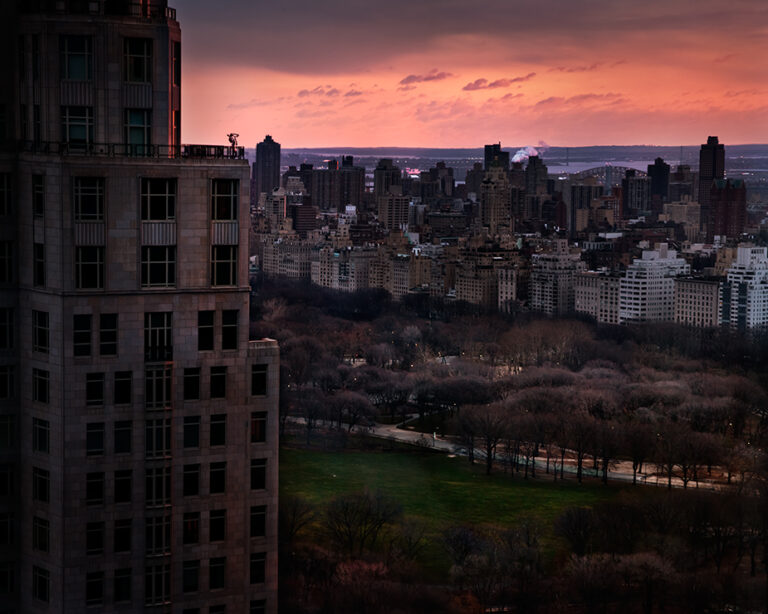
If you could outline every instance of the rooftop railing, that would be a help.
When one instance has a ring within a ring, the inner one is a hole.
[[[16,144],[16,152],[78,156],[129,157],[134,158],[171,159],[231,159],[240,160],[245,159],[245,148],[241,146],[236,147],[221,145],[187,144],[179,145],[139,145],[108,143],[86,143],[35,141],[23,141]]]
[[[165,19],[176,20],[176,10],[167,6],[167,0],[20,0],[17,4],[19,12],[27,14],[42,13],[127,16],[138,18],[153,20]]]

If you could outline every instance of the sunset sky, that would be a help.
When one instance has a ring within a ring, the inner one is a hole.
[[[454,0],[319,0],[175,0],[183,35],[183,129],[185,142],[225,142],[227,132],[239,131],[241,144],[252,147],[268,133],[286,147],[357,146],[472,147],[500,141],[509,147],[545,143],[558,146],[617,144],[694,145],[713,135],[730,144],[768,142],[768,2],[761,0],[488,0],[473,2]]]

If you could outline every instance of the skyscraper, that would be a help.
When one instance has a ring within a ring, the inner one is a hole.
[[[666,163],[660,157],[655,159],[654,164],[648,165],[647,172],[650,179],[650,185],[651,207],[653,212],[657,214],[662,211],[663,204],[668,198],[670,174],[670,165]]]
[[[509,171],[510,159],[509,152],[502,151],[500,143],[497,144],[484,145],[484,170],[487,171],[492,167],[499,166],[506,171]]]
[[[706,144],[701,145],[699,161],[699,187],[698,196],[701,207],[701,221],[702,229],[709,238],[712,234],[712,226],[713,222],[712,215],[710,190],[714,179],[723,179],[725,174],[725,156],[724,145],[720,144],[717,136],[709,136]]]
[[[747,220],[746,187],[743,179],[719,179],[713,180],[710,190],[711,216],[712,215],[711,238],[715,236],[724,236],[735,240],[744,232]]]
[[[167,611],[171,612],[275,612],[276,566],[278,348],[273,340],[249,341],[248,231],[249,169],[240,146],[181,145],[181,34],[175,10],[162,1],[93,1],[3,3],[0,105],[7,123],[0,155],[0,521],[16,539],[0,541],[0,609],[36,613]]]
[[[271,135],[266,135],[264,140],[257,144],[255,161],[253,165],[252,176],[253,183],[252,186],[253,196],[257,201],[261,192],[268,193],[280,186],[281,144],[274,141]]]

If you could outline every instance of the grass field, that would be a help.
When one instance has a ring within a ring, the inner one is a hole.
[[[589,484],[578,485],[574,480],[553,483],[550,476],[526,481],[516,475],[513,479],[501,472],[486,477],[480,465],[470,466],[466,458],[459,457],[451,458],[444,454],[406,449],[390,451],[348,451],[336,452],[283,448],[280,452],[280,494],[300,496],[320,506],[337,494],[367,488],[373,491],[379,490],[398,501],[402,505],[405,516],[423,523],[427,528],[428,542],[423,559],[437,573],[444,564],[435,562],[446,558],[439,537],[441,530],[453,525],[477,525],[489,527],[513,527],[525,519],[534,519],[541,528],[542,543],[550,556],[559,542],[553,537],[552,524],[565,508],[573,506],[589,506],[616,498],[620,488]]]

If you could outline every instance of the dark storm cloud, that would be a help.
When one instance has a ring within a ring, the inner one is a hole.
[[[451,73],[443,71],[441,72],[436,69],[434,69],[425,75],[418,75],[412,74],[402,79],[399,83],[402,86],[408,86],[417,83],[433,81],[439,81],[453,76]]]
[[[527,81],[533,78],[536,74],[534,71],[524,76],[507,79],[501,79],[490,82],[486,78],[481,78],[469,83],[462,88],[465,91],[473,91],[483,89],[492,89],[508,87],[513,84]]]
[[[363,0],[352,5],[346,0],[295,0],[288,2],[241,0],[223,0],[215,5],[208,0],[176,0],[179,18],[185,33],[185,53],[197,63],[261,66],[272,70],[306,74],[327,74],[365,70],[401,55],[413,55],[433,49],[437,41],[449,36],[477,36],[491,42],[520,61],[542,61],[562,54],[561,44],[576,49],[589,45],[597,46],[606,40],[605,33],[610,31],[612,41],[639,34],[665,35],[672,41],[681,33],[714,32],[740,32],[744,36],[758,36],[768,16],[768,6],[753,0],[732,0],[727,4],[719,0],[649,0],[643,3],[626,3],[613,0],[593,0],[587,3],[570,0],[486,0],[482,11],[493,19],[478,19],[476,5],[459,0],[390,0],[386,3]]]

